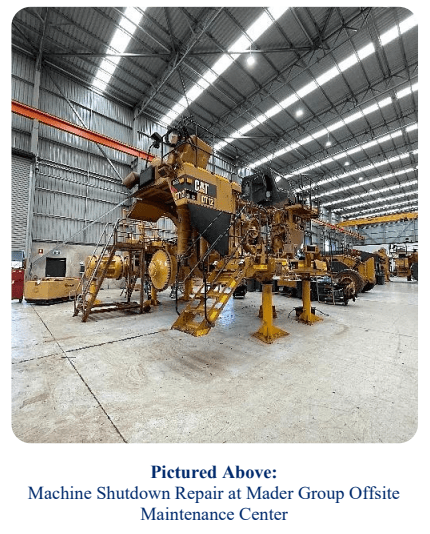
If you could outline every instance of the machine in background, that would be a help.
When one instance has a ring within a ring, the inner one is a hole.
[[[406,246],[402,247],[394,245],[390,247],[390,254],[394,261],[393,276],[406,277],[408,281],[414,280],[418,281],[418,250],[414,249],[409,253]]]

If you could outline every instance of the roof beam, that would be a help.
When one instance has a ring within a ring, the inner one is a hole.
[[[213,23],[223,10],[225,8],[221,7],[214,10],[210,10],[208,14],[202,22],[197,24],[196,28],[189,40],[183,45],[182,49],[175,54],[159,79],[154,85],[148,96],[137,105],[135,109],[135,118],[139,117],[156,96],[160,90],[172,75],[184,61],[194,46],[198,43],[201,38],[208,30]]]

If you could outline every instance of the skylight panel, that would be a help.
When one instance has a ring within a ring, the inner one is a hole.
[[[115,32],[108,46],[108,51],[121,54],[125,51],[131,39],[130,35],[133,35],[142,17],[142,13],[133,7],[127,7],[124,12],[122,18],[119,22],[119,27]],[[121,58],[117,56],[107,59],[103,59],[95,76],[92,85],[102,91],[105,90]],[[143,12],[147,8],[141,8]]]
[[[130,38],[128,34],[123,31],[119,28],[118,28],[115,33],[110,43],[109,48],[110,48],[114,51],[119,53],[123,53],[125,50],[127,46],[130,41]]]
[[[352,54],[344,60],[339,63],[339,69],[342,73],[346,70],[359,62],[359,58],[354,54]]]
[[[194,100],[202,93],[204,89],[196,84],[186,93],[188,99],[190,100]]]
[[[312,134],[313,138],[316,139],[317,139],[323,136],[328,134],[329,133],[327,129],[326,128],[322,128],[322,129]]]
[[[386,213],[397,213],[403,211],[410,206],[410,209],[413,210],[418,209],[418,201],[410,199],[398,202],[387,204],[378,207],[374,206],[367,209],[363,209],[346,214],[343,216],[348,218],[361,213],[366,213],[366,217],[370,217],[374,216],[383,215]],[[387,197],[383,200],[389,200],[390,198],[394,200],[401,197],[401,195],[395,195],[392,197]],[[339,212],[343,210],[339,209],[333,210],[334,211]],[[406,206],[400,209],[398,206]],[[379,210],[385,210],[382,214]],[[366,202],[364,205],[367,206]],[[395,209],[391,209],[394,207]]]
[[[275,7],[271,7],[268,9],[270,13],[274,20],[277,20],[285,11],[285,9],[282,2],[277,2],[277,4]]]
[[[396,25],[394,28],[392,28],[383,34],[381,35],[380,39],[382,46],[384,46],[393,40],[399,37],[400,34],[399,29]]]
[[[344,124],[346,125],[359,119],[363,117],[364,115],[364,114],[361,110],[347,117],[343,120]]]
[[[321,204],[321,206],[331,206],[337,204],[342,203],[364,197],[370,196],[379,195],[384,192],[393,191],[402,187],[409,187],[418,183],[418,180],[413,180],[405,183],[397,184],[376,190],[349,196],[347,199],[344,198],[331,201]],[[368,203],[376,203],[382,201],[386,199],[377,198],[379,199],[366,201]],[[414,194],[415,190],[411,192],[400,193],[405,196],[409,194]],[[354,204],[354,207],[362,205],[363,204]]]
[[[282,109],[285,109],[293,104],[299,100],[298,96],[295,94],[293,94],[288,97],[281,102],[280,105]]]
[[[409,172],[413,172],[415,169],[412,167],[407,167],[409,168],[399,170],[395,172],[372,178],[362,181],[351,184],[334,189],[318,194],[312,195],[316,198],[319,198],[332,195],[342,191],[344,191],[371,184],[394,177],[395,176],[400,176]]]
[[[407,152],[378,162],[367,165],[363,167],[359,167],[353,170],[321,180],[311,185],[305,186],[299,190],[306,190],[312,187],[324,185],[328,183],[334,182],[353,175],[358,174],[362,174],[385,165],[402,160],[402,159],[409,158],[411,154],[415,154],[419,151],[417,150],[411,152]],[[329,160],[324,160],[321,164],[323,165],[332,161],[333,161],[330,157]]]
[[[337,67],[335,66],[330,69],[318,77],[316,79],[317,84],[320,86],[324,85],[326,83],[332,79],[339,75],[339,71]]]
[[[375,48],[374,44],[371,42],[365,46],[357,51],[357,54],[360,60],[362,60],[366,58],[375,52]]]
[[[351,155],[359,152],[363,150],[361,146],[356,146],[358,147],[355,147],[346,151],[346,153],[347,155]]]
[[[417,25],[417,21],[414,14],[403,21],[397,27],[397,25],[386,32],[380,36],[380,41],[382,46],[386,45],[410,29]]]
[[[365,150],[371,147],[379,144],[386,141],[397,137],[404,134],[401,130],[392,133],[371,141],[362,145],[358,145],[359,150]],[[334,155],[330,158],[324,160],[313,164],[313,168],[316,168],[326,164],[327,162],[332,161],[336,159],[340,159],[348,155],[348,151],[344,151],[344,152]],[[308,166],[296,170],[291,173],[283,176],[284,178],[288,178],[305,172],[311,168]],[[409,128],[412,128],[416,125],[410,125]],[[376,162],[374,165],[375,166],[379,165]]]
[[[412,15],[406,19],[399,24],[400,32],[402,34],[409,30],[417,25],[417,20],[415,16],[416,15]]]
[[[327,127],[327,131],[330,132],[334,131],[344,126],[345,124],[346,123],[342,120],[339,121]]]
[[[403,198],[417,196],[417,191],[404,194],[398,194],[389,196],[379,200],[362,202],[362,204],[358,204],[345,209],[337,208],[332,211],[342,213],[342,217],[350,219],[364,213],[366,217],[381,215],[384,213],[390,213],[403,212],[405,208],[410,206],[410,210],[418,209],[418,199],[408,198],[394,203],[391,201]],[[344,212],[356,206],[362,206],[362,209],[347,213]],[[380,202],[388,202],[381,206],[374,206]],[[380,210],[387,210],[384,212],[378,211]],[[403,208],[399,208],[399,206],[404,206]]]
[[[315,81],[311,82],[300,89],[295,93],[289,96],[280,103],[281,109],[286,109],[294,103],[298,101],[299,97],[304,97],[353,66],[366,58],[375,52],[375,45],[371,42],[366,45],[340,62],[337,66],[333,67],[318,77]],[[394,37],[390,36],[390,41],[402,33],[404,33],[415,25],[414,17],[410,17],[400,24],[400,31],[398,25],[388,31],[394,33]],[[390,42],[389,40],[385,40],[382,44]],[[334,124],[331,128],[335,128]]]
[[[220,75],[233,63],[234,59],[230,56],[225,54],[216,62],[212,68],[212,69],[216,74],[218,76]]]
[[[228,51],[231,52],[238,52],[242,53],[248,51],[250,46],[251,42],[247,35],[242,35],[232,46]]]
[[[313,91],[318,88],[317,82],[313,81],[309,83],[301,89],[297,91],[297,95],[301,98],[303,98],[307,95]]]
[[[266,120],[271,117],[277,114],[281,111],[282,111],[282,107],[279,105],[277,104],[271,108],[267,111],[264,113]]]
[[[359,210],[351,213],[345,214],[344,217],[348,217],[348,219],[359,214],[366,214],[365,217],[369,217],[384,215],[390,213],[394,213],[403,212],[407,208],[414,211],[418,209],[418,205],[417,201],[410,199],[394,203],[386,204],[383,206],[377,207],[373,207],[366,209]],[[340,212],[343,210],[337,209],[332,211]],[[394,198],[399,198],[399,195],[395,195]],[[402,208],[398,208],[401,206],[406,206]],[[389,200],[387,198],[383,200]],[[385,210],[381,211],[378,210]]]
[[[298,143],[302,146],[314,140],[314,138],[311,134],[300,141]]]
[[[233,54],[228,53],[222,55],[216,63],[201,76],[207,83],[212,84],[241,54],[233,52],[245,52],[250,49],[252,42],[257,40],[273,23],[271,17],[264,11],[262,15],[245,31],[245,34],[235,41],[229,49]],[[289,8],[277,8],[269,8],[269,11],[275,21]],[[194,90],[193,86],[187,93],[188,102],[186,107],[196,99],[202,93]],[[160,121],[168,125],[178,117],[180,113],[176,113],[173,117],[169,111]],[[214,148],[216,151],[228,144],[225,140],[221,143],[218,143]],[[200,85],[198,81],[196,85]]]
[[[266,12],[263,13],[246,31],[252,41],[256,41],[272,24],[272,20]]]
[[[340,120],[326,128],[325,127],[313,134],[303,139],[298,141],[299,146],[305,144],[311,141],[336,130],[359,119],[392,103],[392,97],[388,97],[362,110],[360,110],[345,118]],[[373,140],[359,147],[351,149],[342,155],[352,154],[361,150],[366,150],[378,144],[378,142],[384,142],[390,138],[392,139],[403,134],[399,131],[384,138],[379,139],[381,140]],[[256,123],[255,119],[252,123],[249,123],[247,131],[259,123],[262,123],[263,115],[261,115]],[[257,161],[249,164],[249,168],[254,168],[266,162],[262,160]],[[286,152],[278,151],[270,156],[269,159],[273,159]],[[414,129],[414,125],[411,125],[407,131],[411,131]],[[344,156],[340,155],[339,158]]]

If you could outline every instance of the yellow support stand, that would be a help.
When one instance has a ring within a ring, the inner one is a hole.
[[[304,279],[302,281],[302,300],[303,306],[302,313],[299,315],[298,320],[307,324],[312,324],[317,321],[321,321],[321,318],[312,313],[311,304],[311,284],[310,280]]]
[[[273,341],[281,337],[289,335],[287,332],[273,325],[273,316],[272,293],[272,282],[262,284],[262,315],[263,323],[259,330],[251,335],[266,343],[273,343]]]
[[[153,306],[158,306],[160,303],[157,298],[157,290],[153,287],[155,286],[151,286],[151,292],[150,305]]]

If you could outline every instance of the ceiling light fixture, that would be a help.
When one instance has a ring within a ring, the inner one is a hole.
[[[169,126],[192,102],[196,100],[201,93],[205,90],[243,53],[247,52],[250,46],[250,43],[256,41],[288,8],[281,7],[272,7],[268,8],[268,14],[265,10],[260,16],[245,32],[239,39],[235,41],[225,54],[223,54],[213,66],[205,71],[201,77],[173,107],[165,116],[161,118],[161,122]],[[228,145],[227,141],[223,141],[222,146]],[[218,150],[220,146],[215,145],[214,150]],[[234,140],[233,134],[229,142]]]
[[[277,107],[281,106],[281,109],[285,109],[313,91],[330,81],[369,56],[375,53],[376,49],[374,44],[370,42],[324,73],[317,78],[283,100]],[[380,37],[382,46],[384,46],[410,29],[417,25],[416,16],[412,15]],[[226,140],[214,146],[215,150],[219,150],[228,144]],[[268,112],[260,114],[260,123],[264,122],[267,118]],[[342,120],[340,125],[344,125]],[[391,30],[392,34],[388,35]]]
[[[350,149],[344,152],[336,154],[325,159],[304,167],[295,170],[289,174],[285,175],[284,174],[284,178],[289,178],[320,167],[326,165],[351,154],[356,152],[365,150],[401,136],[403,133],[401,129],[400,129],[393,132],[375,139],[369,142]],[[371,166],[376,166],[376,164],[372,163]],[[360,170],[355,172],[361,172]],[[253,168],[252,166],[249,168]]]
[[[246,61],[248,66],[251,66],[255,64],[255,57],[252,53],[251,49],[250,47],[250,51]]]
[[[304,186],[301,190],[306,190],[312,187],[326,185],[324,184],[335,182],[350,176],[364,172],[372,171],[379,168],[389,164],[398,162],[404,159],[408,159],[412,156],[419,154],[417,149],[413,151],[400,154],[387,159],[384,159],[380,161],[361,167],[355,169],[341,174],[342,175],[336,175],[316,182],[311,186]]]
[[[375,195],[375,192],[371,192],[363,193],[350,196],[346,199],[344,198],[330,201],[320,205],[322,206],[330,206],[341,203],[345,203],[346,201],[350,201],[371,195]],[[394,185],[379,189],[377,193],[379,194],[390,191],[393,191],[402,187],[409,187],[418,183],[418,180],[412,180],[407,182]],[[379,202],[384,200],[383,198],[379,198],[373,201],[367,201],[367,203],[374,202]],[[361,204],[353,204],[358,206]],[[415,192],[412,192],[408,194],[412,194]],[[406,195],[408,193],[403,193]]]
[[[392,99],[390,96],[379,101],[374,104],[360,110],[330,125],[326,129],[325,127],[298,141],[297,143],[302,146],[327,134],[327,139],[329,142],[329,133],[342,127],[350,123],[385,107],[392,104]],[[292,150],[292,145],[283,148],[268,157],[269,161]],[[248,165],[251,170],[267,161],[263,158]],[[247,126],[246,131],[248,131],[258,124],[260,124],[264,121],[254,121]],[[405,131],[407,132],[412,131],[418,127],[416,123],[409,126]],[[357,147],[348,151],[350,155],[355,152],[360,151],[361,147]],[[409,89],[413,91],[418,91],[418,84],[415,84]],[[364,148],[370,148],[371,144],[366,144]],[[371,143],[377,144],[373,140]],[[224,142],[223,146],[228,143]]]

